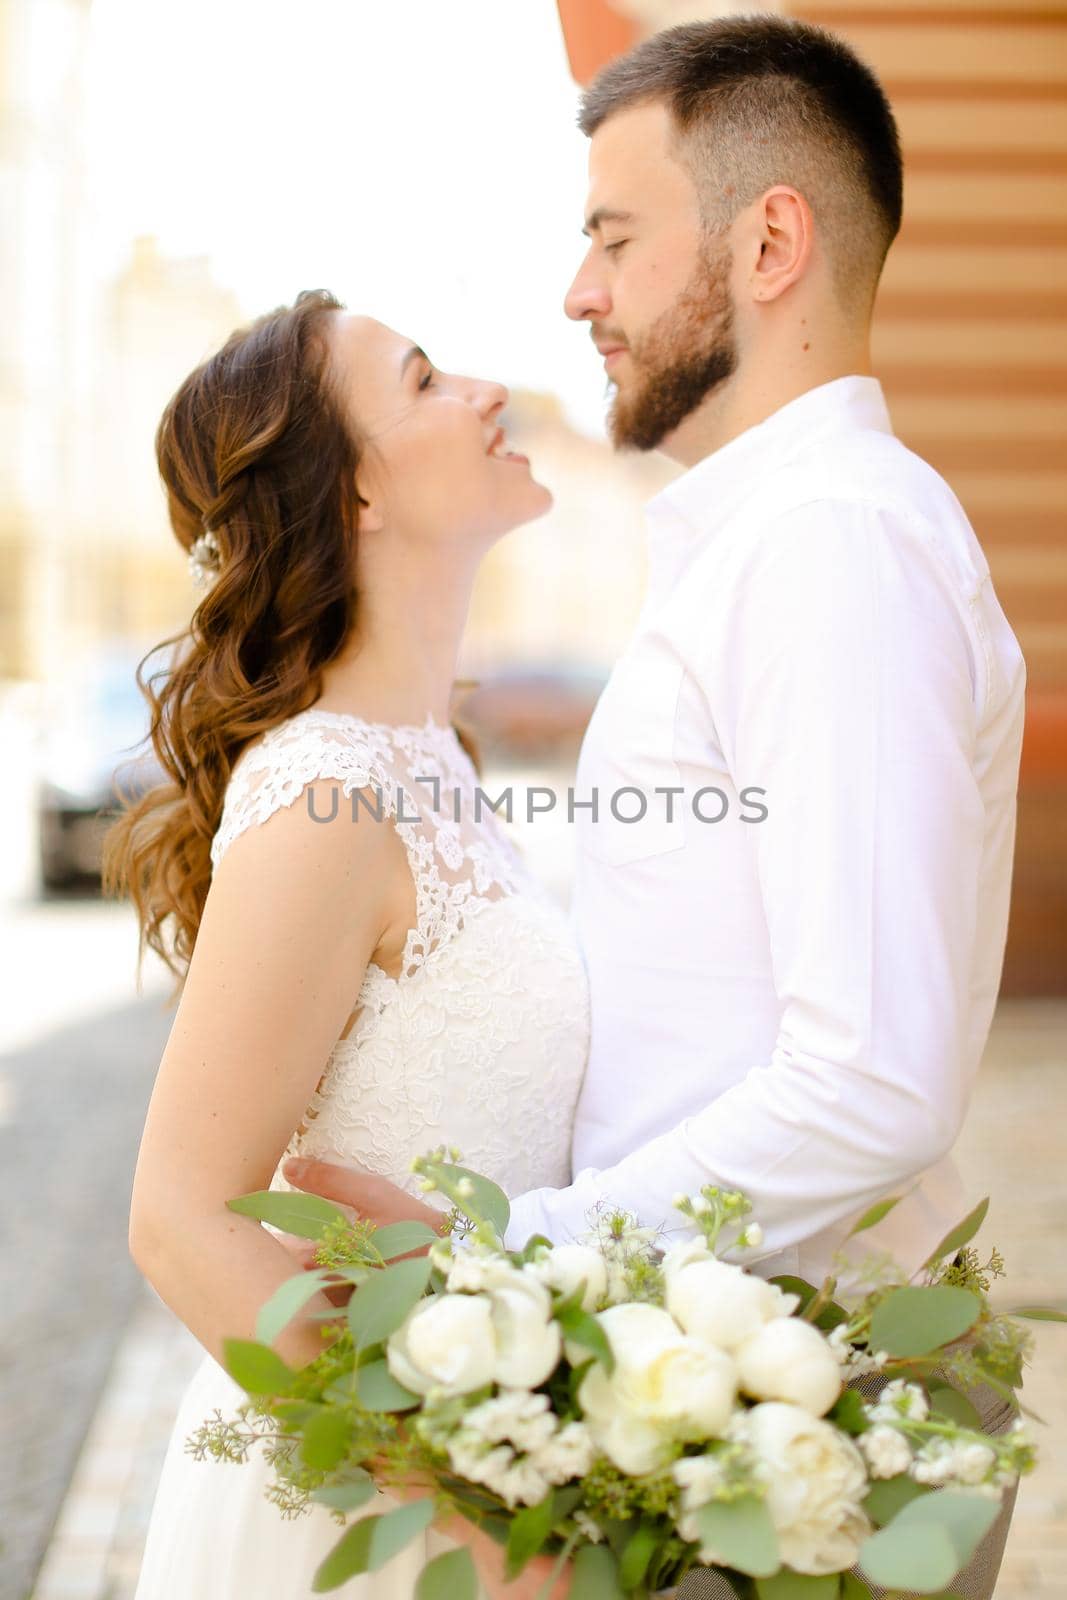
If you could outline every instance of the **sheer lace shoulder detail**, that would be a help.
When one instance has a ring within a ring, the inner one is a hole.
[[[542,898],[524,870],[517,851],[482,796],[477,773],[452,728],[444,728],[429,718],[422,727],[373,724],[351,715],[312,707],[278,725],[241,753],[231,774],[220,824],[210,848],[214,868],[232,842],[249,827],[265,822],[273,813],[296,802],[310,783],[322,778],[336,781],[333,803],[324,800],[325,815],[316,804],[316,821],[368,826],[389,821],[404,844],[416,892],[416,926],[409,931],[401,975],[412,975],[435,949],[457,933],[466,919],[491,902],[520,891]]]
[[[320,712],[311,718],[304,712],[276,726],[241,753],[234,765],[226,791],[222,816],[211,844],[211,867],[216,868],[230,844],[249,827],[263,824],[274,813],[295,803],[310,783],[322,778],[337,780],[347,796],[357,789],[387,782],[388,743],[372,725],[353,722],[348,726],[335,725]]]

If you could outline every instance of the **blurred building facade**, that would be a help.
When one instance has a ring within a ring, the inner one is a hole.
[[[1067,4],[952,0],[921,6],[904,0],[786,0],[770,5],[714,5],[685,0],[558,0],[572,66],[579,82],[654,29],[734,11],[776,10],[824,25],[848,39],[881,77],[898,117],[905,157],[905,225],[889,256],[876,310],[872,351],[899,436],[948,478],[982,541],[998,595],[1022,645],[1028,668],[1027,717],[1020,787],[1012,914],[1002,990],[1009,993],[1067,993],[1067,451]]]

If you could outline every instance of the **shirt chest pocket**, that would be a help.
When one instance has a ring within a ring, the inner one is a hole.
[[[621,865],[679,850],[686,840],[685,800],[674,755],[675,720],[683,673],[682,664],[652,647],[652,641],[642,641],[619,660],[598,703],[584,741],[576,785],[576,819],[581,853],[609,865]],[[595,799],[596,809],[586,803]]]

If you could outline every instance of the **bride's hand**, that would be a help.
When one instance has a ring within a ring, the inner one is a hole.
[[[568,1600],[573,1569],[569,1561],[549,1589],[541,1593],[556,1564],[556,1557],[535,1557],[528,1562],[520,1576],[509,1583],[505,1578],[505,1548],[469,1520],[455,1513],[443,1512],[435,1520],[433,1526],[440,1532],[470,1550],[486,1600]],[[428,1484],[380,1482],[378,1486],[395,1499],[406,1502],[427,1497]],[[386,1465],[382,1458],[373,1458],[364,1464],[376,1476]]]

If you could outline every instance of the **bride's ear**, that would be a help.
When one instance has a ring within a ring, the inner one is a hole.
[[[356,498],[358,510],[358,524],[360,532],[376,532],[381,530],[384,525],[384,518],[377,497],[372,493],[369,499],[361,491],[358,482],[356,488]]]

